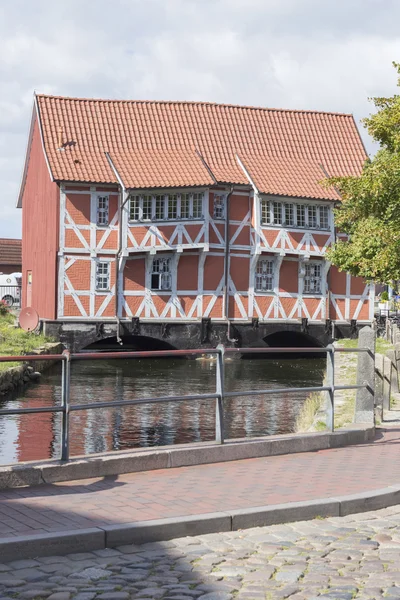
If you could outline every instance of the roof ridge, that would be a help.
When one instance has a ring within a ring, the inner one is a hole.
[[[88,102],[117,103],[136,104],[162,104],[185,105],[195,105],[212,106],[228,108],[238,108],[248,110],[271,112],[281,112],[307,114],[321,114],[344,117],[354,118],[353,113],[346,113],[308,109],[295,109],[285,108],[265,107],[246,105],[213,102],[207,101],[173,100],[144,100],[122,99],[88,98],[43,94],[35,93],[36,98],[45,98],[63,100],[69,101]]]

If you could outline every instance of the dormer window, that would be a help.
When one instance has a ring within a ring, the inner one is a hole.
[[[203,219],[203,204],[204,192],[193,193],[154,194],[131,195],[129,201],[129,222],[158,221],[184,219]]]
[[[326,230],[330,230],[330,218],[331,210],[329,206],[325,205],[312,204],[276,201],[265,198],[261,198],[260,204],[261,212],[261,225],[282,226],[288,228],[319,229]]]

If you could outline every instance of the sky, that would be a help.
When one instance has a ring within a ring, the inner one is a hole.
[[[358,123],[373,110],[369,97],[393,95],[396,91],[396,75],[391,61],[400,61],[400,1],[394,0],[174,0],[0,0],[0,182],[2,191],[0,203],[0,237],[21,237],[21,210],[15,208],[25,156],[34,92],[71,96],[151,100],[196,100],[269,107],[311,109],[353,113]],[[375,147],[360,124],[363,138],[369,152],[373,154]]]

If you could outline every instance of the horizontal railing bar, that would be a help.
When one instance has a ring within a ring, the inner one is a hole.
[[[368,387],[368,385],[365,385],[362,384],[358,385],[340,385],[336,386],[335,384],[334,389],[337,390],[350,390],[355,389],[353,390],[359,389],[363,389]]]
[[[21,414],[40,413],[50,413],[52,412],[57,413],[65,411],[63,407],[56,406],[54,407],[42,407],[26,408],[4,409],[0,409],[0,415],[17,415]]]
[[[264,347],[260,348],[225,348],[225,353],[239,353],[243,354],[256,353],[315,353],[330,353],[332,350],[329,348],[309,348],[275,347]]]
[[[152,357],[175,356],[200,355],[203,354],[217,354],[221,351],[217,349],[209,348],[205,349],[169,350],[150,351],[116,352],[86,353],[72,354],[70,355],[71,360],[85,360],[108,359],[133,358]]]
[[[82,405],[69,405],[69,411],[75,411],[92,409],[114,407],[121,407],[148,403],[150,404],[155,403],[176,402],[209,399],[217,399],[221,395],[214,393],[209,394],[203,394],[184,396],[171,396],[151,398],[144,398],[133,400],[113,401],[107,402],[93,403]]]
[[[366,348],[347,348],[335,347],[335,353],[338,352],[348,353],[367,352],[372,352],[370,349]]]
[[[324,386],[320,386],[318,387],[310,387],[288,388],[282,388],[262,390],[246,390],[235,392],[225,392],[224,395],[225,398],[239,397],[241,396],[264,395],[285,393],[292,392],[303,392],[330,391],[332,387]]]
[[[0,356],[0,362],[16,362],[25,361],[23,362],[32,361],[40,361],[47,360],[62,361],[68,358],[64,355],[56,355],[46,354],[44,355],[29,355],[7,356]]]

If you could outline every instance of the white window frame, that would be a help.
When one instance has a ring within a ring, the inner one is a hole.
[[[150,287],[151,291],[158,292],[172,292],[174,269],[174,263],[173,256],[153,256],[150,262]],[[153,285],[153,279],[154,275],[159,277],[159,282],[158,287]],[[168,270],[162,270],[164,265],[168,265]],[[166,280],[169,283],[166,286]],[[157,265],[157,270],[154,269]]]
[[[254,276],[254,291],[258,294],[262,293],[266,293],[270,294],[274,292],[276,272],[276,262],[274,258],[262,256],[257,260]],[[267,282],[267,287],[263,288],[262,285],[258,285],[258,282],[263,280]],[[270,282],[268,285],[268,280]]]
[[[110,267],[111,263],[108,261],[97,260],[96,265],[96,273],[95,286],[96,292],[110,292],[110,271],[111,271]]]
[[[323,291],[323,265],[322,261],[308,261],[304,263],[303,292],[304,295],[313,296],[318,296],[322,295]],[[319,286],[315,286],[315,282],[319,282]],[[317,268],[318,270],[318,274],[314,273]]]
[[[162,221],[195,220],[204,219],[204,205],[206,194],[204,190],[197,192],[170,192],[166,194],[142,193],[131,193],[128,204],[128,219],[129,223],[137,223],[153,221]],[[152,209],[148,210],[149,201]],[[147,210],[143,209],[147,204]]]
[[[224,194],[214,194],[213,205],[213,218],[216,220],[221,220],[225,219],[225,213],[226,195]]]
[[[284,201],[265,197],[261,197],[260,202],[260,218],[262,227],[281,227],[306,230],[309,229],[313,230],[330,231],[331,227],[331,207],[325,204],[314,204],[304,202]],[[304,214],[303,224],[299,224],[301,212]],[[311,217],[312,212],[314,214],[312,224]]]
[[[109,223],[109,194],[97,194],[96,201],[96,223],[97,227],[108,227]],[[104,204],[102,207],[102,202]]]

